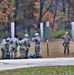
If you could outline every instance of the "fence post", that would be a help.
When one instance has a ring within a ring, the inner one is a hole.
[[[47,48],[47,56],[49,56],[49,42],[50,41],[46,40]]]

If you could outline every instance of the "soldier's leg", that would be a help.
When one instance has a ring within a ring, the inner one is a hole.
[[[37,46],[35,46],[35,54],[37,57]]]
[[[66,50],[67,46],[64,42],[64,54],[66,54]]]
[[[4,59],[5,57],[5,53],[3,48],[1,48],[2,55],[1,58]]]
[[[40,46],[38,46],[37,49],[37,57],[41,56],[40,55]]]
[[[40,47],[38,46],[36,46],[35,51],[36,57],[39,57]]]
[[[14,58],[18,57],[17,56],[17,48],[14,48]]]
[[[4,58],[6,58],[7,54],[7,49],[5,47],[4,52]]]
[[[67,54],[69,54],[69,45],[67,45]]]
[[[40,57],[40,45],[38,48],[38,54]]]
[[[10,51],[10,57],[12,60],[13,56],[13,48],[11,48]]]
[[[20,56],[22,59],[22,49],[20,47]]]
[[[23,50],[22,48],[21,54],[21,58],[24,58],[25,56],[24,48]]]
[[[25,48],[23,52],[24,57],[28,55],[26,55],[27,48]]]
[[[39,51],[37,51],[37,59],[39,56]]]
[[[26,50],[26,54],[28,57],[29,48],[27,48]]]
[[[66,54],[66,47],[64,45],[64,54]]]
[[[25,56],[24,51],[24,48],[21,53],[22,53],[21,56],[22,60]]]
[[[23,51],[21,51],[21,56],[19,57],[23,58]]]

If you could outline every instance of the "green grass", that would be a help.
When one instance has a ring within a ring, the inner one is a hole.
[[[0,71],[0,75],[74,75],[74,66],[61,66],[63,67],[57,66],[58,67],[55,66],[51,67],[53,66],[49,67],[38,67],[28,68],[18,69],[12,70]]]

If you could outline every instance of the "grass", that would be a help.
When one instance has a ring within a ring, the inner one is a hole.
[[[57,66],[58,67],[55,66],[51,67],[53,66],[49,67],[40,67],[26,68],[18,69],[12,70],[0,71],[0,75],[74,75],[74,66],[61,66],[63,67]]]

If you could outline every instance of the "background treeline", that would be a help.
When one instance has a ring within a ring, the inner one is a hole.
[[[40,22],[43,22],[44,24],[44,30],[45,28],[45,22],[48,21],[50,22],[50,29],[52,34],[51,36],[58,38],[54,35],[57,35],[59,37],[60,37],[64,34],[65,30],[69,30],[71,34],[71,22],[74,21],[74,0],[0,0],[0,38],[1,38],[5,37],[3,38],[10,36],[10,26],[11,22],[13,22],[14,20],[15,24],[15,34],[17,34],[19,36],[23,37],[25,33],[27,33],[31,36],[34,36],[32,35],[36,32],[39,32],[39,29],[40,25],[39,27]],[[57,34],[61,34],[59,35]]]

